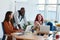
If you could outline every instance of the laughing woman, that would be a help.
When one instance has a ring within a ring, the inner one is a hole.
[[[40,32],[40,25],[43,25],[43,16],[41,14],[37,14],[36,19],[35,17],[34,25],[33,29],[36,30],[37,34],[41,33]]]

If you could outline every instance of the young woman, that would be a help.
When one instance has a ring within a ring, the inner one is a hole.
[[[43,16],[41,14],[37,14],[37,15],[34,22],[34,28],[33,29],[37,31],[38,34],[40,31],[40,25],[43,25]]]
[[[36,20],[41,26],[43,23],[43,16],[41,14],[37,14],[35,21],[36,24]]]
[[[13,17],[12,12],[10,11],[8,11],[5,16],[5,17],[4,21],[3,21],[5,34],[8,34],[9,35],[14,32],[21,32],[22,30],[15,29],[11,22],[11,20]],[[10,35],[7,40],[12,40],[12,37]]]

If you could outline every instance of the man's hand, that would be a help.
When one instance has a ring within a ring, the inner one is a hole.
[[[21,29],[20,23],[19,25],[18,23],[18,28]]]

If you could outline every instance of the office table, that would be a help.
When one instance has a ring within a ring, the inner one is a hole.
[[[13,38],[16,38],[13,40],[17,39],[24,40],[44,40],[44,37],[43,36],[39,36],[32,34],[26,34],[22,35],[18,36],[20,35],[16,35],[13,33],[11,34]]]

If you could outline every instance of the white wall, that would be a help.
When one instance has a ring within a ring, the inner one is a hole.
[[[15,3],[16,7],[16,10],[18,10],[22,7],[26,8],[25,9],[25,12],[27,20],[30,21],[34,21],[36,14],[40,11],[36,10],[38,9],[37,5],[36,5],[38,1],[36,0],[31,1],[33,0],[26,0],[25,2],[23,1],[16,1],[16,5]],[[38,12],[37,13],[37,11],[38,11]]]
[[[3,22],[5,14],[7,11],[11,10],[10,7],[10,5],[11,1],[7,0],[0,0],[0,38],[2,38],[3,34],[1,23],[2,22]]]

